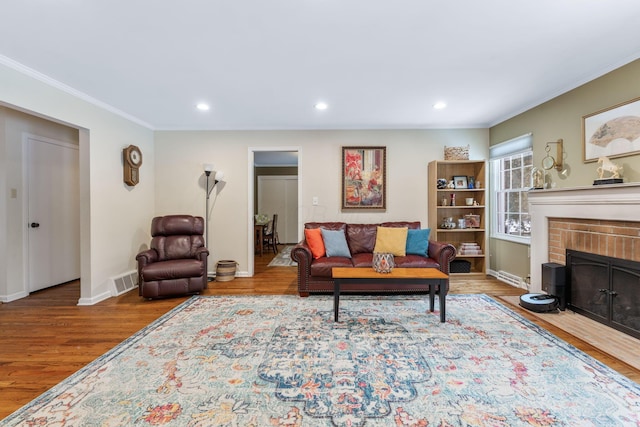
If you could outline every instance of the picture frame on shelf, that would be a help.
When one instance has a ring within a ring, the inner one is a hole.
[[[583,162],[586,163],[598,161],[601,157],[615,158],[640,153],[640,97],[597,112],[582,117],[583,151]]]
[[[468,188],[471,189],[475,189],[475,177],[471,176],[469,176],[468,179]]]
[[[386,210],[386,147],[349,146],[351,147],[342,147],[342,210]]]
[[[455,189],[467,189],[468,187],[468,183],[467,176],[454,176],[453,179],[455,187]]]

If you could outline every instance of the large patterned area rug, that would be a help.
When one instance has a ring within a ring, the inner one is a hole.
[[[193,297],[0,423],[9,426],[114,426],[147,425],[192,426],[640,426],[640,387],[488,297],[480,295],[452,295],[448,297],[447,323],[440,323],[438,313],[428,312],[428,302],[414,296],[344,296],[341,300],[341,323],[334,323],[331,297],[264,296],[252,297]]]

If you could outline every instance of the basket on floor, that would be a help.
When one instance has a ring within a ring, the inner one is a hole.
[[[235,278],[236,268],[238,264],[235,260],[219,260],[216,265],[216,275],[215,280],[220,282],[229,281],[233,280]]]

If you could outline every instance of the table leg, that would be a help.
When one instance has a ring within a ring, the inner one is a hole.
[[[429,290],[430,308],[430,312],[434,312],[435,296],[435,287],[436,285],[432,283],[429,283]]]
[[[334,281],[334,321],[337,322],[339,321],[339,307],[340,285],[340,281],[336,279]]]
[[[440,279],[440,283],[439,286],[439,291],[438,296],[439,294],[440,312],[440,320],[443,324],[446,320],[446,285],[445,280]]]
[[[263,254],[263,250],[264,230],[264,226],[256,224],[254,228],[255,230],[255,237],[257,240],[257,245],[256,245],[259,249],[260,256],[264,255]]]

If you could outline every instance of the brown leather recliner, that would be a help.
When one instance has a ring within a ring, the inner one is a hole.
[[[152,221],[151,229],[152,241],[149,249],[139,253],[136,257],[138,264],[139,288],[139,294],[146,298],[153,298],[198,293],[207,287],[207,258],[209,253],[204,242],[204,218],[187,215],[172,215],[170,216],[155,217]]]

